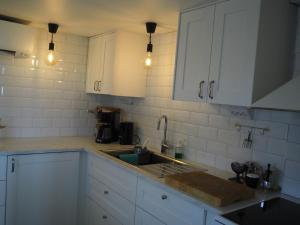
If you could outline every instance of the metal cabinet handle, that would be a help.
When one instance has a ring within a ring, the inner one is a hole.
[[[98,81],[97,91],[99,91],[100,93],[101,89],[101,81]]]
[[[107,219],[107,217],[108,216],[104,215],[103,214],[102,219]]]
[[[209,84],[209,98],[212,99],[214,98],[213,94],[214,90],[212,89],[214,89],[214,85],[215,81],[211,81]]]
[[[162,195],[161,198],[162,200],[166,200],[168,198],[167,195]]]
[[[109,194],[109,191],[105,190],[104,193],[105,194]]]
[[[15,160],[13,157],[12,159],[11,162],[12,160],[11,168],[11,172],[14,173],[15,171]]]
[[[205,83],[205,81],[201,81],[199,84],[199,90],[198,97],[201,99],[203,99],[203,86]]]
[[[94,91],[98,91],[97,90],[96,86],[98,81],[94,81]]]

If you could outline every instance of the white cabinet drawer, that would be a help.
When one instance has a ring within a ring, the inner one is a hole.
[[[143,210],[137,207],[136,210],[135,225],[166,225],[154,217]]]
[[[120,195],[134,203],[135,202],[136,194],[137,177],[136,174],[130,172],[110,162],[92,155],[89,155],[88,160],[88,175],[89,175],[108,186],[113,190],[120,194]]]
[[[5,207],[3,206],[4,207],[0,207],[0,225],[4,225],[5,223]]]
[[[88,198],[87,199],[86,218],[86,220],[85,225],[122,225],[106,211],[102,208],[96,203],[92,200]]]
[[[0,207],[5,205],[6,188],[6,181],[0,181]]]
[[[135,206],[131,202],[124,198],[104,184],[89,176],[88,178],[87,185],[87,193],[88,197],[95,201],[97,203],[110,214],[124,225],[133,225],[134,223]]]
[[[205,218],[205,213],[204,209],[185,200],[177,196],[168,189],[157,184],[151,183],[143,179],[139,179],[137,197],[137,202],[138,206],[156,217],[163,222],[169,225],[203,225]]]
[[[6,175],[7,161],[7,157],[5,156],[0,156],[0,180],[6,180]]]

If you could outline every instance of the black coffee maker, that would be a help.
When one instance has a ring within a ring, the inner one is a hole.
[[[114,142],[118,140],[119,133],[120,115],[120,109],[111,107],[97,107],[96,109],[97,115],[96,113],[97,120],[96,129],[97,127],[96,142],[99,143],[109,143]]]

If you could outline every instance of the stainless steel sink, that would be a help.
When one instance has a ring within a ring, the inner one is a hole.
[[[144,161],[140,164],[135,164],[129,163],[159,178],[163,178],[167,175],[178,174],[196,171],[201,171],[203,172],[207,170],[199,168],[198,168],[184,162],[180,161],[177,160],[167,156],[156,153],[151,151],[146,151],[149,155],[146,160],[142,160]],[[125,154],[134,154],[135,152],[133,149],[131,150],[107,151],[103,151],[103,152],[120,160],[121,160],[120,157]]]

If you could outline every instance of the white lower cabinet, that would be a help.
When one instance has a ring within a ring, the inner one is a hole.
[[[135,203],[136,194],[137,178],[136,174],[122,167],[103,158],[97,157],[89,153],[88,158],[87,174],[92,177],[99,181],[100,181],[109,187],[117,193],[123,197],[127,199],[133,203]]]
[[[0,156],[0,180],[6,180],[6,174],[7,160],[7,156]]]
[[[5,223],[5,218],[6,196],[6,183],[7,175],[6,177],[7,165],[7,156],[5,155],[1,156],[0,157],[0,225],[4,225]]]
[[[30,154],[28,155],[13,155],[8,157],[7,186],[6,225],[76,225],[78,187],[79,181],[78,179],[79,175],[79,152],[66,152],[64,153]]]
[[[0,208],[0,225],[5,225],[5,208],[6,207],[2,206]]]
[[[135,225],[166,225],[160,221],[153,216],[143,210],[138,207],[136,209],[135,221]]]
[[[88,225],[121,225],[121,223],[120,223],[114,218],[105,210],[101,207],[94,201],[89,198],[87,198],[86,201],[86,219],[85,224]]]
[[[87,193],[88,197],[92,199],[100,206],[115,218],[120,224],[125,225],[134,225],[135,205],[114,191],[104,184],[92,177],[88,177],[87,186]]]
[[[164,223],[168,225],[205,225],[205,210],[201,207],[190,202],[185,200],[174,193],[169,189],[158,184],[150,182],[144,179],[139,179],[138,185],[137,198],[137,205],[147,212],[148,212],[160,220]]]

